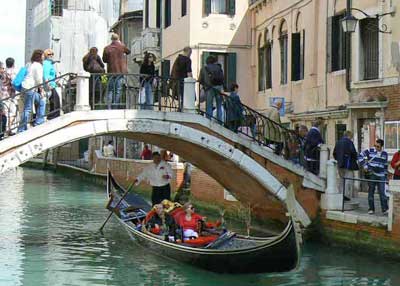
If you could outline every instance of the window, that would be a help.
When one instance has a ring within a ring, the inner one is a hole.
[[[261,33],[259,37],[258,48],[258,77],[259,87],[259,91],[261,91],[265,90],[266,85],[265,82],[266,78],[265,74],[266,68],[265,49]]]
[[[156,26],[157,28],[161,28],[161,0],[156,0]]]
[[[182,0],[181,3],[181,16],[183,17],[187,15],[187,0]]]
[[[170,26],[171,24],[171,0],[165,0],[165,18],[164,27],[166,28]]]
[[[385,140],[384,138],[385,144],[385,149],[400,150],[400,121],[392,121],[388,122],[385,122]]]
[[[331,58],[329,71],[336,71],[345,69],[346,65],[346,60],[345,56],[346,46],[345,47],[346,40],[346,36],[343,30],[342,26],[341,21],[344,17],[344,14],[331,17],[329,22],[328,33],[330,32],[331,36],[327,38],[330,40],[330,52]]]
[[[285,20],[281,25],[279,41],[280,43],[280,52],[281,80],[280,82],[282,85],[287,84],[288,77],[288,73],[287,69],[288,67],[288,37],[287,26]]]
[[[50,5],[51,15],[54,16],[63,16],[63,9],[67,9],[68,7],[68,0],[50,0]]]
[[[347,127],[346,124],[343,124],[340,123],[336,124],[336,141],[337,141],[343,137],[344,133],[345,132]]]
[[[207,52],[203,52],[202,55],[202,61],[203,67],[206,63],[206,60],[209,55],[212,55],[216,57],[224,72],[225,79],[224,80],[225,84],[224,85],[224,89],[227,90],[230,86],[232,83],[236,83],[236,64],[237,60],[236,57],[236,53],[223,53]]]
[[[300,15],[299,13],[297,17],[296,30],[297,32],[292,34],[292,60],[291,58],[292,64],[292,81],[298,81],[304,79],[304,61],[305,39],[305,31],[301,29],[300,25],[301,25],[300,21],[301,21]]]
[[[206,15],[213,14],[222,14],[235,15],[235,1],[237,0],[204,0],[204,12]]]
[[[375,79],[379,78],[379,40],[378,19],[374,18],[367,18],[360,21],[361,45],[362,46],[361,51],[362,56],[361,61],[361,73],[362,71],[361,78],[364,80],[368,80]]]
[[[149,0],[146,0],[145,3],[145,13],[144,17],[145,19],[144,18],[145,22],[145,28],[148,28],[149,26]]]
[[[268,89],[272,88],[272,39],[270,39],[269,33],[267,29],[266,33],[266,37],[265,54],[265,84],[266,89]]]

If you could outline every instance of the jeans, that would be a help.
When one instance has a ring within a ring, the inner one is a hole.
[[[142,109],[152,110],[153,108],[154,101],[153,98],[152,86],[151,82],[145,81],[144,82],[145,95],[145,99],[144,108]]]
[[[108,109],[111,109],[112,104],[120,104],[121,98],[122,89],[123,77],[122,75],[110,75],[108,81],[108,86],[107,103]]]
[[[222,90],[222,86],[214,86],[206,91],[206,114],[207,118],[211,119],[213,114],[213,107],[214,97],[216,102],[217,116],[217,120],[222,123],[222,96],[218,93]]]
[[[385,194],[385,179],[374,175],[372,175],[370,179],[373,180],[378,180],[383,182],[369,182],[368,185],[369,186],[368,195],[369,210],[375,211],[374,200],[375,187],[377,186],[380,199],[381,206],[382,212],[384,212],[388,209],[388,205],[387,198]]]
[[[32,90],[29,91],[25,93],[24,102],[24,109],[21,118],[20,126],[18,128],[18,132],[21,132],[27,130],[27,123],[29,122],[32,111],[33,104],[34,102],[37,104],[36,117],[34,124],[35,125],[39,125],[43,123],[44,123],[45,110],[46,104],[46,99],[43,97],[38,93]]]

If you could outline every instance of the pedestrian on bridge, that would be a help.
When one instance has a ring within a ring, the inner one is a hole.
[[[143,105],[144,109],[151,110],[153,107],[154,98],[153,97],[152,87],[155,74],[155,65],[154,67],[155,56],[151,53],[146,53],[142,64],[140,68],[140,73],[141,75],[140,80],[141,84],[141,88],[144,89],[145,95],[145,101],[139,103]]]
[[[378,191],[380,199],[382,213],[387,215],[388,211],[388,205],[387,198],[385,194],[385,182],[387,177],[388,171],[388,156],[387,152],[383,150],[384,140],[378,138],[375,143],[374,147],[367,149],[360,153],[359,158],[359,162],[364,171],[368,176],[369,180],[372,180],[368,184],[369,188],[368,192],[369,214],[374,214],[375,210],[374,199],[375,188],[378,187]]]
[[[134,182],[136,186],[140,184],[141,181],[146,180],[152,187],[152,196],[151,194],[152,205],[159,204],[165,199],[170,200],[171,190],[170,183],[173,176],[172,169],[170,165],[166,161],[162,160],[159,152],[153,152],[152,156],[154,161],[142,171],[137,177]]]
[[[319,128],[323,122],[319,119],[316,119],[312,124],[312,126],[307,135],[304,145],[304,150],[306,165],[306,169],[311,172],[317,175],[319,174],[319,163],[320,155],[319,148],[324,142]]]
[[[351,178],[354,178],[354,171],[359,169],[357,164],[358,154],[352,141],[353,135],[351,131],[348,130],[344,132],[344,136],[339,140],[337,142],[334,148],[333,155],[337,161],[338,169],[339,176],[341,180],[339,182],[339,188],[341,192],[344,196],[345,200],[349,200],[356,197],[353,190],[354,182]],[[343,177],[344,178],[348,178],[351,180],[344,181]]]
[[[271,120],[266,120],[264,130],[265,140],[267,145],[271,143],[274,147],[274,154],[280,155],[283,149],[283,140],[281,132],[281,128],[280,111],[282,107],[282,101],[277,101],[273,103],[271,108],[267,112],[265,115]]]
[[[37,105],[36,118],[33,124],[35,126],[44,123],[45,110],[46,106],[46,95],[44,91],[43,84],[43,68],[42,63],[44,58],[43,55],[44,51],[39,49],[34,51],[31,57],[31,62],[27,64],[27,73],[22,83],[22,94],[24,94],[24,108],[23,112],[21,116],[21,120],[20,124],[18,128],[18,132],[22,132],[27,130],[27,125],[30,120],[30,117],[32,112],[33,104]]]
[[[391,166],[394,170],[394,174],[393,179],[396,180],[400,180],[400,150],[394,154],[394,155],[391,162]]]
[[[173,97],[179,102],[179,107],[181,111],[183,108],[183,99],[184,83],[184,79],[188,77],[193,77],[192,70],[192,62],[190,58],[192,53],[192,49],[188,46],[183,49],[183,53],[178,56],[175,61],[172,67],[171,73],[170,86],[172,90]]]
[[[107,99],[108,109],[111,109],[112,104],[116,104],[119,105],[121,100],[122,86],[124,78],[124,74],[128,74],[127,61],[126,56],[132,52],[120,41],[119,34],[113,33],[111,37],[112,43],[104,48],[103,55],[103,59],[104,63],[107,63],[108,83],[108,90]]]
[[[43,72],[43,77],[45,82],[47,82],[46,89],[48,94],[49,104],[49,113],[46,118],[50,120],[60,116],[60,112],[61,108],[60,99],[59,95],[56,89],[58,85],[55,80],[57,74],[54,63],[54,53],[52,49],[47,49],[44,51]]]

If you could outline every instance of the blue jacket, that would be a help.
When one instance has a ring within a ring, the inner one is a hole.
[[[243,109],[239,95],[235,92],[231,92],[229,96],[226,100],[225,103],[226,119],[227,121],[242,120],[243,118],[243,113],[242,115]]]
[[[352,141],[347,137],[342,137],[336,144],[333,153],[334,158],[337,160],[338,166],[340,168],[351,170],[358,170],[357,160],[358,158],[358,154]]]
[[[387,152],[382,150],[379,155],[375,148],[369,148],[371,149],[367,149],[360,153],[358,161],[363,168],[368,170],[370,172],[375,176],[385,179],[387,174],[388,162],[388,156]]]
[[[306,137],[304,147],[305,159],[308,161],[318,160],[319,152],[318,146],[324,143],[323,139],[320,132],[318,128],[314,127],[312,127],[309,131]]]
[[[52,60],[47,59],[43,61],[43,77],[45,82],[51,80],[55,79],[57,77],[55,68]],[[51,81],[49,84],[51,87],[56,88],[56,86],[57,86],[55,81]]]

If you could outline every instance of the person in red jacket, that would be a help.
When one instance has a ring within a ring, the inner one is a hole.
[[[394,175],[393,179],[396,180],[400,180],[400,150],[394,154],[394,155],[391,162],[391,166],[394,170]]]
[[[183,206],[185,213],[181,215],[178,219],[178,225],[183,228],[183,233],[184,239],[197,238],[199,237],[198,228],[199,222],[205,220],[205,217],[203,217],[195,213],[193,205],[189,202]]]

